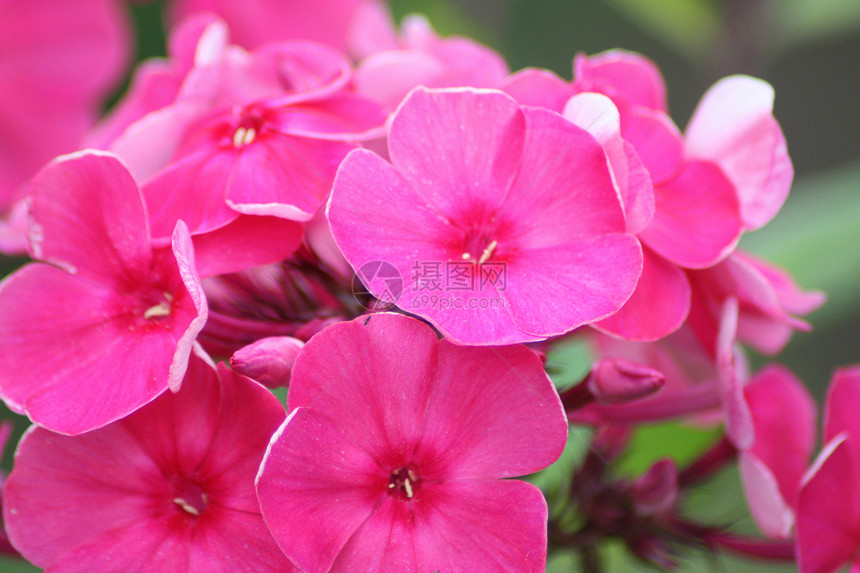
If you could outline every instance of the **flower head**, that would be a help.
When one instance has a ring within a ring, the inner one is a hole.
[[[274,437],[260,471],[257,488],[264,518],[284,552],[304,571],[458,571],[475,570],[544,571],[547,509],[541,492],[528,483],[498,479],[532,473],[554,462],[566,442],[566,424],[559,400],[536,355],[525,347],[467,348],[439,340],[430,328],[415,319],[387,313],[378,313],[331,326],[308,341],[294,366],[288,404],[293,412]]]
[[[191,360],[186,378],[179,393],[168,393],[124,419],[80,436],[61,436],[39,427],[31,428],[18,447],[15,466],[5,487],[5,517],[11,542],[29,561],[57,572],[113,571],[206,572],[267,571],[295,571],[282,554],[263,523],[252,483],[270,435],[284,419],[284,411],[277,399],[261,386],[195,355]]]

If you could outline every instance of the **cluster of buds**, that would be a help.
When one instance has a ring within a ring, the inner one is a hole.
[[[762,227],[778,213],[794,175],[768,83],[745,75],[723,78],[706,92],[683,132],[669,116],[662,73],[645,56],[621,50],[573,57],[573,79],[531,68],[512,73],[500,54],[467,38],[441,38],[421,15],[407,18],[399,29],[378,0],[262,0],[250,3],[186,0],[168,2],[169,58],[140,63],[127,94],[96,124],[91,110],[124,62],[124,23],[116,1],[81,1],[66,29],[110,40],[96,48],[71,33],[39,48],[40,62],[81,65],[74,77],[78,97],[55,131],[27,132],[46,141],[0,159],[0,249],[34,259],[0,283],[0,399],[34,424],[21,440],[2,495],[9,550],[50,571],[543,571],[554,553],[576,552],[588,572],[601,570],[600,545],[620,539],[635,557],[671,571],[686,548],[726,549],[761,558],[798,561],[804,573],[832,571],[854,558],[860,545],[854,408],[860,377],[854,369],[840,372],[831,393],[821,458],[808,469],[815,441],[814,405],[800,382],[781,365],[750,373],[744,347],[775,356],[825,298],[800,289],[786,272],[737,248],[742,233]],[[616,476],[614,462],[628,450],[637,428],[665,420],[717,428],[721,438],[691,463],[660,459],[639,477]],[[747,537],[683,515],[685,492],[736,460],[761,537]],[[0,30],[20,31],[35,19],[60,18],[53,3],[11,0],[0,5]],[[16,65],[0,67],[0,84],[46,94],[72,87],[26,79],[29,44],[21,44]],[[556,461],[583,425],[592,429],[587,451],[571,468]],[[565,349],[574,344],[587,358],[586,374],[565,382],[549,375],[570,370]],[[846,509],[831,500],[836,488],[853,500]]]

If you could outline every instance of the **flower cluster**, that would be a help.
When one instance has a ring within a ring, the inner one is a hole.
[[[802,572],[827,572],[855,559],[860,543],[857,369],[838,373],[828,401],[824,451],[808,471],[815,441],[814,405],[800,382],[781,365],[750,373],[743,346],[776,355],[824,295],[801,290],[784,271],[737,248],[742,233],[762,227],[778,213],[794,175],[768,83],[748,76],[725,77],[707,91],[683,132],[668,115],[665,84],[657,67],[643,56],[619,50],[574,58],[571,81],[539,68],[511,73],[502,56],[467,38],[442,38],[422,16],[409,16],[398,30],[383,5],[373,0],[262,0],[249,3],[191,0],[168,2],[169,58],[141,63],[124,97],[97,123],[93,110],[126,61],[125,24],[116,2],[85,2],[51,39],[20,32],[64,17],[72,8],[42,1],[13,0],[0,4],[1,45],[0,85],[10,87],[0,106],[0,139],[15,152],[0,157],[0,249],[33,258],[0,284],[0,399],[31,421],[3,490],[3,520],[11,551],[52,572],[93,571],[542,571],[553,552],[578,551],[588,570],[596,570],[597,546],[614,538],[647,563],[673,568],[683,547],[696,544],[778,559],[798,559]],[[638,425],[667,420],[696,421],[725,434],[685,468],[666,458],[633,480],[615,477],[612,462],[626,451]],[[681,506],[685,491],[737,457],[751,512],[766,538],[745,537],[686,517]],[[590,365],[582,379],[553,383],[560,347],[585,347]],[[570,426],[592,428],[590,451],[566,471],[552,465],[565,450]],[[47,109],[58,117],[36,131],[30,117]],[[284,409],[272,388],[287,388]],[[836,489],[851,503],[833,503]]]

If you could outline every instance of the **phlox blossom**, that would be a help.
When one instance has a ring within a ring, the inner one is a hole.
[[[284,418],[284,408],[269,391],[255,383],[194,354],[179,393],[167,393],[126,418],[80,436],[61,436],[34,425],[25,435],[17,449],[15,467],[5,487],[5,519],[11,542],[29,560],[53,573],[156,571],[162,573],[208,572],[213,573],[296,571],[278,548],[262,520],[254,488],[254,476],[271,435]]]
[[[256,482],[263,517],[283,551],[305,572],[472,571],[543,572],[546,563],[547,505],[538,488],[521,481],[499,479],[533,473],[554,462],[565,446],[567,427],[561,403],[536,354],[524,346],[482,348],[458,346],[438,338],[431,328],[416,319],[389,313],[376,313],[331,326],[308,341],[294,365],[288,398],[290,416],[273,437]]]
[[[192,241],[183,223],[176,224],[171,246],[156,248],[151,244],[145,206],[135,181],[118,158],[102,152],[89,151],[57,158],[34,179],[29,197],[32,222],[30,227],[31,253],[38,262],[24,266],[0,283],[0,360],[4,365],[0,377],[0,396],[12,410],[29,416],[36,423],[61,433],[74,434],[94,429],[129,414],[169,388],[177,389],[182,381],[191,348],[206,319],[207,307],[194,261]]]
[[[488,345],[538,340],[563,333],[616,312],[631,295],[641,272],[642,256],[638,241],[625,231],[624,212],[608,171],[603,149],[591,135],[552,111],[520,106],[503,92],[465,88],[430,90],[418,87],[403,102],[390,124],[388,140],[391,164],[366,149],[353,151],[340,166],[327,209],[333,235],[348,262],[357,270],[374,261],[384,261],[396,268],[405,284],[395,303],[402,309],[426,318],[452,340],[465,344]],[[379,298],[383,295],[378,284],[365,285]]]

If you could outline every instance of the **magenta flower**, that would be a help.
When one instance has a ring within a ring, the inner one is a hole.
[[[11,542],[30,561],[53,572],[132,571],[185,572],[296,571],[278,548],[264,524],[254,490],[254,476],[272,433],[284,419],[283,406],[264,388],[219,366],[218,370],[206,359],[193,355],[180,392],[166,394],[124,419],[80,436],[61,436],[34,425],[19,444],[14,468],[6,484],[4,513]]]
[[[860,421],[857,414],[860,404],[860,366],[841,368],[834,375],[826,398],[823,440],[825,445],[813,465],[804,477],[797,500],[796,531],[799,569],[801,573],[829,573],[839,570],[846,564],[851,564],[853,570],[860,568],[860,490]]]
[[[58,158],[35,178],[30,194],[32,254],[39,262],[25,266],[0,283],[0,360],[4,365],[0,378],[0,396],[12,410],[28,415],[35,423],[61,433],[74,434],[97,428],[122,417],[154,399],[168,388],[179,388],[194,340],[206,320],[207,306],[194,264],[192,242],[184,225],[180,223],[173,234],[172,247],[152,249],[145,208],[135,181],[116,157],[100,152],[86,152]]]
[[[352,151],[339,169],[327,210],[334,237],[350,264],[357,270],[374,261],[384,261],[396,268],[405,284],[395,304],[430,321],[452,340],[467,344],[489,345],[538,340],[563,333],[616,312],[633,292],[643,264],[639,242],[625,231],[624,213],[609,173],[603,149],[585,130],[546,110],[522,107],[502,92],[467,89],[427,90],[415,89],[397,111],[390,125],[389,146],[393,166],[367,150]],[[379,298],[386,284],[365,285]]]
[[[553,462],[564,448],[567,428],[560,402],[537,356],[522,345],[490,349],[458,346],[437,338],[431,329],[413,318],[380,312],[330,327],[310,340],[295,363],[288,401],[292,414],[274,436],[256,481],[263,516],[282,550],[304,571],[545,571],[547,506],[539,490],[526,482],[499,479],[536,472]]]

